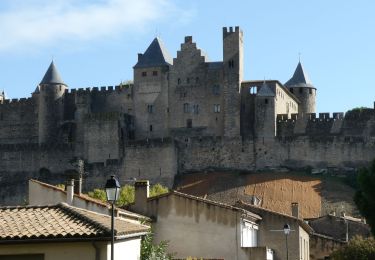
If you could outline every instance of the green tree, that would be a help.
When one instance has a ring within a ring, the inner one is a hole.
[[[154,244],[153,241],[153,236],[151,232],[142,238],[141,245],[141,260],[171,260],[173,256],[172,254],[167,253],[168,242],[166,241],[162,241],[158,244]]]
[[[130,185],[126,185],[121,187],[118,201],[116,203],[117,206],[121,206],[129,204],[134,202],[135,193],[135,189],[134,186]],[[160,184],[156,184],[150,187],[150,197],[152,197],[160,195],[168,192],[168,188]],[[104,202],[106,202],[106,194],[104,189],[95,189],[92,191],[88,192],[88,195],[93,198],[98,199]]]
[[[369,168],[364,168],[360,170],[357,180],[358,184],[358,189],[355,194],[354,200],[360,212],[366,219],[371,228],[372,234],[375,235],[375,176],[375,160],[373,160]]]
[[[362,260],[375,259],[375,240],[372,238],[363,239],[362,237],[355,237],[346,245],[331,254],[332,259],[337,260]]]

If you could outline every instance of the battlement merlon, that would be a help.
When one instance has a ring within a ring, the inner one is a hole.
[[[126,92],[130,91],[133,86],[132,84],[126,84],[124,85],[108,86],[96,87],[92,87],[73,89],[65,89],[65,94],[74,94],[76,93],[82,95],[84,94],[99,93],[107,94],[115,91],[118,92]]]
[[[21,98],[19,99],[15,98],[13,99],[4,99],[2,104],[1,102],[0,105],[0,106],[5,105],[17,106],[18,105],[29,105],[33,103],[34,102],[33,98]]]
[[[320,121],[339,120],[343,120],[344,118],[345,113],[341,112],[336,112],[332,113],[332,117],[331,118],[330,113],[309,113],[301,115],[296,113],[291,114],[289,119],[289,114],[278,114],[277,117],[277,121],[280,122],[284,122],[301,120],[312,121]]]
[[[235,33],[239,33],[237,34],[243,35],[243,33],[239,26],[235,26],[234,28],[232,27],[223,27],[223,38],[224,38],[229,35]]]

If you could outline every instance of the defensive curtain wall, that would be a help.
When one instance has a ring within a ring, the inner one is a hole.
[[[277,131],[278,135],[274,138],[240,137],[220,137],[206,136],[196,137],[147,139],[136,141],[128,141],[124,143],[123,156],[119,159],[107,159],[103,162],[87,163],[83,184],[83,190],[87,191],[98,187],[102,187],[109,175],[115,174],[123,181],[135,178],[140,179],[146,178],[154,183],[159,182],[172,187],[175,174],[213,169],[218,170],[233,170],[250,171],[283,167],[298,169],[309,167],[316,168],[327,168],[332,167],[340,169],[357,168],[365,165],[372,160],[375,154],[374,127],[375,122],[373,108],[361,111],[348,113],[344,116],[341,112],[331,117],[326,112],[319,115],[311,114],[308,118],[300,119],[295,117],[288,119],[280,115],[277,121]],[[32,178],[40,179],[50,183],[64,183],[69,176],[67,171],[73,168],[71,162],[75,155],[73,147],[68,145],[42,146],[26,144],[4,144],[0,146],[0,171],[2,187],[0,194],[1,202],[5,204],[15,204],[22,203],[26,198],[27,179]],[[299,125],[305,124],[304,128]]]

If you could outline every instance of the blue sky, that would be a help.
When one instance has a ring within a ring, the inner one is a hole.
[[[301,60],[318,92],[317,101],[317,112],[343,112],[354,107],[363,106],[372,107],[375,100],[375,93],[372,79],[375,71],[375,1],[355,1],[317,0],[313,1],[293,0],[284,1],[276,0],[271,1],[235,0],[230,1],[206,0],[73,0],[0,0],[0,89],[4,88],[9,98],[29,97],[43,76],[53,58],[64,80],[71,88],[115,85],[122,81],[132,79],[133,72],[132,67],[137,61],[137,53],[144,52],[155,36],[160,36],[173,58],[187,34],[192,35],[199,48],[203,49],[212,61],[222,60],[222,27],[239,25],[244,33],[245,80],[276,79],[284,83],[291,77],[298,62],[299,53],[301,53]]]

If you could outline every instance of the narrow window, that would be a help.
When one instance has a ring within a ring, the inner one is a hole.
[[[250,94],[257,94],[257,86],[253,86],[255,87],[251,87],[249,90]]]
[[[230,60],[228,63],[229,68],[234,68],[234,60]]]
[[[179,77],[177,82],[179,86],[181,82],[181,79]]]
[[[299,93],[303,93],[303,88],[299,88]]]
[[[152,132],[153,130],[153,125],[150,125],[149,127],[149,131]]]
[[[152,105],[148,105],[147,108],[148,113],[150,113],[150,114],[154,112],[154,106]]]
[[[187,128],[192,128],[192,119],[187,119]]]
[[[2,122],[3,118],[3,113],[0,113],[0,119]]]
[[[195,114],[199,114],[199,105],[195,104],[197,105],[193,105],[193,113]]]
[[[157,71],[153,71],[152,75],[155,76],[159,75],[158,74],[158,72]]]
[[[187,78],[186,81],[188,85],[190,82],[190,78]]]
[[[215,95],[219,95],[220,93],[220,86],[218,85],[214,85],[213,88],[213,94]]]
[[[146,77],[147,76],[147,72],[145,71],[142,72],[142,77]]]
[[[220,113],[220,104],[214,104],[214,113]]]
[[[265,99],[265,104],[268,104],[268,99]]]
[[[294,93],[294,92],[293,88],[290,88],[290,92],[293,93]]]
[[[184,103],[183,107],[184,113],[189,113],[190,112],[189,109],[189,103]]]
[[[199,82],[199,77],[196,77],[196,84],[200,83]]]
[[[309,92],[309,94],[312,94],[312,89],[310,87]]]

